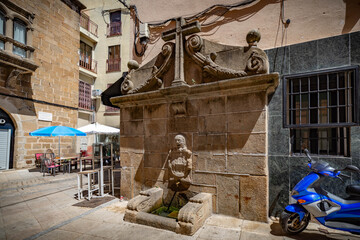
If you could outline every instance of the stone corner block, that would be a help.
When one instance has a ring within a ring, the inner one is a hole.
[[[212,195],[208,193],[200,193],[190,199],[190,200],[184,207],[180,209],[178,217],[178,226],[176,232],[181,234],[192,235],[203,225],[205,221],[212,213]]]
[[[150,212],[160,207],[161,207],[162,203],[163,189],[159,188],[153,188],[143,191],[141,191],[139,195],[129,201],[127,206],[127,210],[130,210],[140,212]]]

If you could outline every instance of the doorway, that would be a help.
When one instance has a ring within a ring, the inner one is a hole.
[[[14,136],[15,128],[12,120],[8,114],[0,108],[0,170],[5,170],[13,168],[14,142]]]

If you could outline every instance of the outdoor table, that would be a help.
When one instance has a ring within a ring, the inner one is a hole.
[[[77,161],[78,156],[70,156],[68,157],[56,157],[55,160],[58,161],[61,166],[63,166],[63,173],[65,173],[64,167],[66,166],[67,169],[70,174],[71,170],[71,164],[73,160]],[[65,162],[67,162],[67,165],[65,165]]]
[[[94,191],[99,190],[100,177],[99,172],[100,169],[92,169],[94,170],[81,171],[77,173],[78,187],[78,199],[79,201],[82,197],[83,199],[83,191],[87,190],[88,192],[88,200],[90,200]],[[93,176],[97,173],[98,175],[98,183],[97,185],[93,184],[92,176]],[[87,188],[84,188],[82,178],[83,174],[87,176]]]

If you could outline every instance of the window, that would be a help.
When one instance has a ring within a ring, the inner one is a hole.
[[[79,62],[79,66],[80,66],[88,70],[95,72],[97,71],[97,62],[92,59],[92,47],[81,41],[80,42],[80,49]]]
[[[105,107],[105,112],[109,113],[110,111],[110,113],[113,112],[119,112],[119,109],[114,107],[106,106]],[[113,85],[111,84],[107,84],[107,88],[111,87]]]
[[[108,49],[108,53],[107,68],[107,72],[112,72],[119,71],[121,70],[120,66],[121,62],[120,53],[120,45],[116,45],[114,46],[110,46]]]
[[[311,153],[318,154],[350,156],[350,126],[357,125],[359,120],[357,108],[358,106],[358,67],[350,67],[348,68],[336,69],[329,71],[324,71],[307,74],[289,75],[284,77],[284,126],[291,128],[292,153],[300,153],[303,148],[308,148]]]
[[[81,81],[79,81],[79,108],[85,109],[88,110],[92,110],[92,106],[91,91],[91,85],[85,82]]]
[[[3,37],[5,37],[5,25],[6,21],[5,19],[5,15],[1,10],[0,13],[0,35]],[[0,40],[0,49],[4,50],[4,41],[2,40]]]
[[[108,36],[112,36],[121,35],[121,11],[117,11],[115,12],[111,12],[110,15],[110,23],[108,27]]]
[[[13,48],[13,53],[18,55],[22,57],[26,57],[26,52],[24,48],[24,47],[26,44],[26,24],[21,21],[22,20],[14,19],[14,25],[13,23],[14,29],[13,37],[16,42],[17,40],[17,44],[15,41]]]

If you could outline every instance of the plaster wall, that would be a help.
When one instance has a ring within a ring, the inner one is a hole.
[[[252,29],[258,29],[262,35],[262,39],[258,45],[262,49],[270,49],[276,47],[310,41],[312,40],[334,36],[360,30],[360,23],[359,18],[360,4],[359,0],[348,1],[338,0],[288,0],[284,1],[284,21],[288,19],[292,20],[286,29],[280,21],[281,7],[281,1],[277,0],[263,0],[256,1],[250,5],[232,9],[224,14],[223,9],[219,9],[199,20],[201,24],[211,23],[216,19],[215,23],[208,26],[202,26],[202,32],[198,34],[208,40],[227,45],[246,46],[245,37],[246,33]],[[238,3],[238,0],[232,0],[228,1],[222,0],[193,1],[189,0],[180,1],[172,0],[154,0],[150,1],[146,0],[132,0],[130,3],[136,5],[141,21],[150,23],[157,22],[180,16],[186,17],[202,11],[211,6],[217,4],[229,4]],[[150,28],[151,35],[147,50],[142,58],[133,57],[141,63],[145,63],[151,60],[160,50],[164,43],[160,33],[174,27],[174,21],[164,26]]]
[[[127,70],[127,64],[130,59],[132,46],[130,42],[130,38],[132,22],[129,11],[118,1],[106,1],[82,0],[81,1],[87,8],[83,12],[89,16],[91,21],[95,22],[98,26],[98,41],[94,47],[94,58],[97,62],[97,76],[94,84],[93,89],[100,89],[104,91],[108,88],[108,84],[112,84],[118,80],[122,76],[122,72]],[[95,101],[97,105],[96,110],[96,121],[102,124],[114,127],[119,128],[119,111],[115,112],[106,112],[106,107],[101,102],[99,98]],[[112,72],[107,72],[108,46],[120,45],[121,66],[120,71]],[[107,37],[107,26],[110,22],[110,12],[121,10],[122,32],[121,36],[115,36]]]

